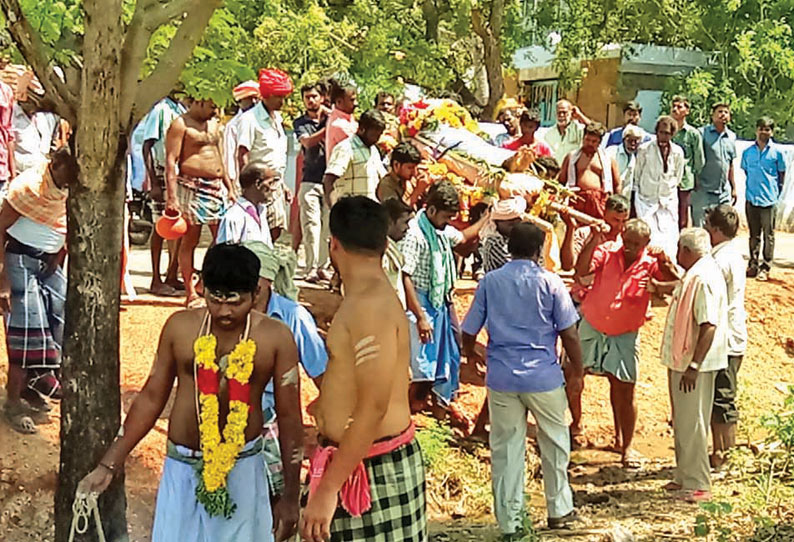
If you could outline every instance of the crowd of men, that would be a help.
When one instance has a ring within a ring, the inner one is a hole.
[[[405,140],[384,157],[376,143],[396,125],[394,96],[379,92],[373,108],[356,117],[357,87],[333,79],[303,86],[299,92],[306,110],[293,124],[300,150],[297,213],[305,256],[304,279],[314,283],[332,283],[334,273],[345,290],[343,300],[324,342],[310,313],[296,301],[296,242],[285,244],[294,198],[286,184],[288,137],[280,111],[294,89],[290,75],[273,68],[232,89],[239,111],[222,127],[214,102],[171,94],[156,105],[142,123],[142,150],[153,217],[181,214],[188,232],[167,244],[169,261],[164,279],[161,273],[162,236],[151,235],[152,294],[185,296],[186,310],[175,313],[163,328],[151,375],[102,461],[81,483],[81,491],[102,492],[162,412],[176,378],[177,391],[169,425],[169,446],[158,497],[153,540],[262,540],[263,532],[285,541],[298,527],[304,540],[427,540],[424,469],[410,414],[424,410],[459,423],[454,405],[462,360],[485,363],[488,395],[474,433],[489,436],[496,518],[506,541],[523,537],[525,451],[528,411],[536,420],[549,528],[569,528],[578,521],[567,472],[572,447],[589,445],[582,428],[581,398],[585,373],[608,377],[615,426],[613,448],[627,469],[641,465],[642,457],[631,447],[638,413],[634,394],[639,368],[639,333],[648,318],[651,296],[671,298],[660,351],[662,364],[668,369],[677,470],[666,488],[690,503],[710,499],[710,469],[720,467],[735,440],[737,375],[746,346],[744,278],[768,279],[774,248],[774,207],[782,189],[786,162],[772,138],[774,121],[759,119],[756,142],[743,154],[751,257],[747,267],[734,239],[739,227],[733,166],[736,151],[728,104],[715,104],[711,124],[699,131],[686,123],[690,105],[684,97],[674,97],[670,116],[659,117],[653,135],[638,128],[642,108],[632,101],[625,107],[625,125],[608,133],[566,100],[557,103],[557,123],[540,138],[538,113],[518,106],[503,107],[498,116],[507,131],[492,142],[512,150],[528,148],[574,192],[573,207],[600,221],[586,226],[565,211],[560,257],[564,280],[543,261],[547,232],[523,220],[528,204],[522,197],[501,200],[464,223],[455,220],[462,206],[459,191],[450,181],[430,182],[417,147]],[[55,150],[21,174],[13,152],[17,125],[5,135],[8,195],[0,213],[0,306],[6,317],[10,372],[5,417],[16,430],[30,434],[50,406],[38,383],[43,375],[56,381],[63,327],[65,205],[67,180],[78,173],[67,149]],[[231,400],[226,364],[244,341],[257,347],[247,387],[250,402],[243,446],[225,484],[236,506],[231,515],[213,514],[198,501],[204,415],[196,390],[194,338],[214,336],[221,374],[216,393]],[[298,363],[321,390],[318,400],[307,408],[320,433],[311,460],[308,498],[300,514],[300,468],[303,448]],[[464,321],[459,323],[453,302],[458,266],[456,248],[477,244],[484,272]],[[214,242],[197,273],[193,256],[205,225]],[[489,331],[484,355],[476,338],[483,326]]]

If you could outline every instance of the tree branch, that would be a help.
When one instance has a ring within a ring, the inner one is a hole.
[[[478,8],[471,8],[471,16],[472,28],[477,35],[484,41],[488,39],[489,35],[489,31],[485,26],[481,10]]]
[[[136,4],[136,8],[129,26],[122,53],[122,75],[123,79],[121,101],[122,118],[129,118],[135,99],[142,67],[146,57],[149,44],[152,35],[159,27],[187,13],[196,2],[192,0],[141,0]]]
[[[134,100],[129,111],[123,110],[124,118],[128,120],[133,124],[140,120],[153,104],[171,91],[173,86],[202,36],[214,11],[221,5],[222,0],[193,0],[184,2],[188,6],[187,15],[180,25],[168,48],[158,62],[153,72],[138,85]]]
[[[194,0],[161,0],[158,2],[153,2],[144,10],[145,16],[145,23],[149,30],[153,32],[160,26],[169,22],[177,18],[183,17],[191,8]]]
[[[505,0],[493,0],[490,12],[489,25],[490,30],[495,39],[501,40],[501,36],[504,16]]]
[[[50,61],[45,53],[45,45],[38,34],[32,27],[22,11],[18,0],[0,0],[0,5],[6,18],[8,29],[16,45],[25,59],[29,64],[55,104],[56,112],[74,126],[77,124],[77,111],[79,100],[77,94],[71,90],[80,86],[66,84],[60,80],[50,65]]]

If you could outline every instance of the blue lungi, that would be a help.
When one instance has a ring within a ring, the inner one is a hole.
[[[443,404],[449,404],[453,399],[459,387],[460,359],[460,351],[451,317],[452,303],[448,302],[438,308],[433,307],[427,294],[420,290],[416,290],[418,299],[428,318],[433,328],[433,340],[425,345],[420,343],[418,353],[411,361],[412,377],[412,382],[433,381],[433,391]]]
[[[193,464],[202,454],[180,445],[172,445],[165,461],[157,497],[152,542],[273,542],[270,500],[264,460],[262,454],[262,436],[245,445],[240,455],[250,454],[254,449],[258,452],[238,459],[227,479],[227,487],[231,498],[236,505],[234,515],[228,520],[220,516],[210,517],[203,505],[196,500],[195,492],[199,476]],[[173,451],[182,457],[176,458]]]

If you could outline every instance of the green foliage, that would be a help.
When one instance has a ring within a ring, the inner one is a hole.
[[[716,535],[717,542],[729,542],[731,538],[732,529],[724,524],[724,518],[732,512],[733,508],[731,504],[726,502],[700,502],[699,507],[705,513],[697,515],[694,530],[694,534],[698,537],[707,537],[712,533]]]
[[[569,0],[562,4],[554,0],[538,2],[538,9],[533,13],[540,27],[557,31],[561,33],[555,64],[561,75],[562,86],[569,88],[577,83],[580,76],[578,63],[571,61],[598,55],[604,45],[612,43],[645,43],[698,49],[713,53],[714,63],[673,82],[668,89],[669,93],[690,93],[697,104],[692,120],[697,123],[710,121],[710,104],[716,101],[729,100],[733,111],[733,129],[742,137],[753,138],[756,119],[762,115],[771,115],[783,129],[776,134],[780,138],[794,139],[794,32],[791,25],[792,0],[596,0]]]
[[[448,425],[438,423],[436,420],[428,418],[426,425],[416,432],[416,438],[422,451],[425,468],[432,469],[439,464],[450,450],[449,444],[453,437],[453,433],[451,429]]]

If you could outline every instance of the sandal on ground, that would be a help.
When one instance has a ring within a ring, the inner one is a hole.
[[[17,432],[28,435],[36,434],[38,431],[33,420],[29,414],[29,411],[21,405],[15,406],[6,405],[3,410],[3,414],[8,424]]]
[[[712,495],[710,491],[702,490],[691,490],[685,492],[678,497],[679,499],[690,503],[694,503],[710,501],[712,500]]]
[[[638,452],[632,449],[630,449],[621,459],[622,467],[630,469],[638,469],[642,467],[645,457]]]
[[[548,518],[548,528],[552,530],[563,529],[572,529],[581,519],[576,510],[574,510],[562,517],[558,518]]]
[[[167,284],[161,284],[156,287],[148,289],[150,294],[159,297],[180,297],[182,294],[175,288]]]
[[[663,488],[666,491],[672,492],[679,491],[683,489],[681,484],[679,484],[673,481],[671,481],[664,485]]]

